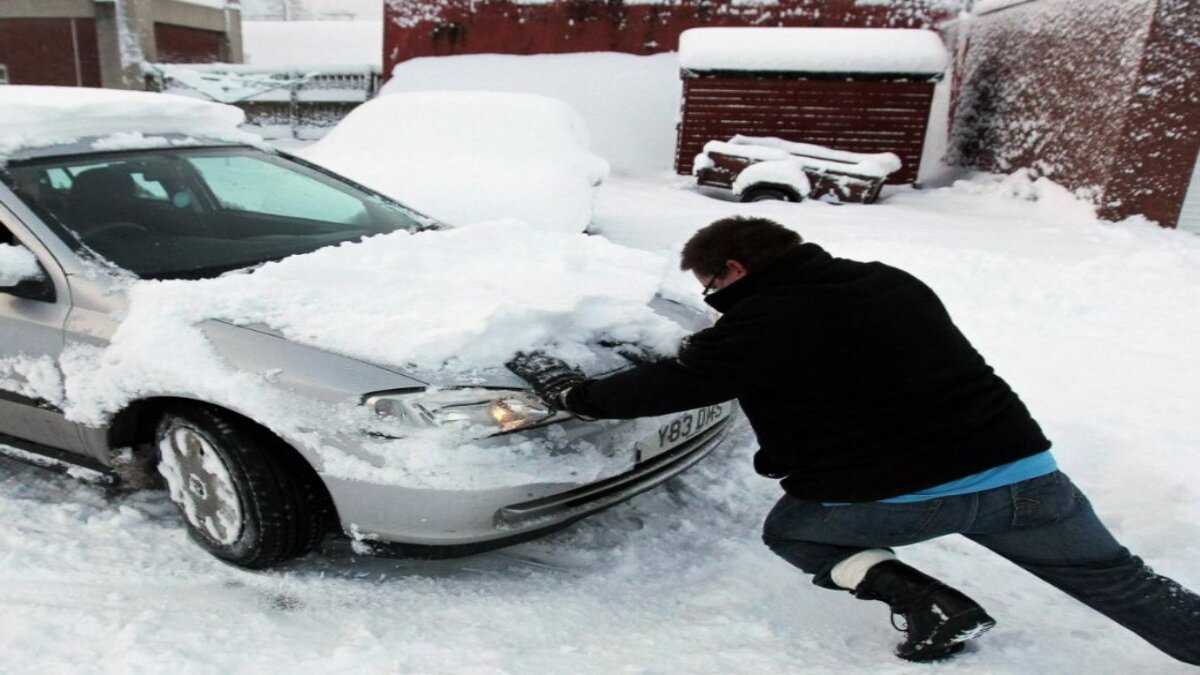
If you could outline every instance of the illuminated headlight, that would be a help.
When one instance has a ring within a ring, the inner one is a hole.
[[[403,393],[381,393],[368,396],[363,402],[386,422],[397,422],[410,427],[433,427],[449,425],[460,425],[464,427],[483,427],[495,433],[509,432],[569,418],[571,414],[554,409],[532,393],[520,391],[473,388]]]

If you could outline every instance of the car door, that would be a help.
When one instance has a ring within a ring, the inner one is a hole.
[[[57,361],[64,347],[64,326],[70,307],[70,298],[62,271],[54,260],[16,220],[15,216],[0,203],[0,243],[24,247],[37,257],[45,277],[39,294],[36,288],[15,289],[10,287],[0,290],[0,443],[7,437],[77,453],[84,453],[83,441],[77,425],[66,420],[62,408],[62,380]]]

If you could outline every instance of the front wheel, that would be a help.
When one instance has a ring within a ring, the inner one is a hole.
[[[164,415],[156,430],[156,443],[160,457],[159,470],[166,479],[171,499],[184,515],[191,538],[216,557],[239,566],[256,569],[269,567],[306,553],[319,542],[327,530],[330,513],[329,502],[315,473],[293,450],[269,432],[244,419],[204,406],[175,409]]]
[[[788,190],[776,187],[762,186],[764,187],[752,187],[747,189],[741,194],[741,202],[775,201],[796,202],[801,201],[795,194]]]

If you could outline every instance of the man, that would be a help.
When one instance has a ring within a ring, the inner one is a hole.
[[[593,381],[564,363],[541,354],[520,355],[508,365],[551,403],[588,417],[625,418],[666,414],[738,398],[761,447],[754,459],[757,472],[781,480],[785,493],[765,520],[763,539],[770,548],[826,588],[848,590],[861,599],[882,600],[904,618],[906,638],[895,650],[900,658],[921,662],[949,657],[995,623],[970,597],[899,561],[891,549],[957,532],[992,550],[1128,628],[1176,659],[1200,666],[1200,596],[1157,574],[1119,544],[1098,520],[1085,496],[1057,468],[1047,439],[1016,394],[999,378],[958,330],[934,292],[913,276],[878,262],[865,263],[835,258],[772,220],[739,217],[720,220],[698,231],[683,248],[681,268],[694,272],[710,305],[723,314],[716,324],[689,337],[675,358],[648,363]]]

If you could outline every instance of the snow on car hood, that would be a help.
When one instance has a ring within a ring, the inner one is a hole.
[[[589,152],[586,126],[579,114],[565,102],[544,96],[489,92],[412,92],[381,96],[355,109],[321,140],[297,154],[455,226],[500,218],[518,218],[548,231],[581,232],[590,224],[595,186],[608,174],[608,163]]]
[[[187,389],[223,405],[226,397],[237,397],[240,409],[253,414],[260,403],[247,395],[247,373],[223,370],[220,357],[205,341],[198,326],[209,320],[266,327],[293,342],[399,369],[470,371],[493,369],[521,350],[541,348],[594,372],[611,366],[601,362],[594,348],[600,342],[634,343],[651,352],[671,354],[687,330],[649,305],[672,276],[665,257],[617,245],[595,236],[546,232],[516,221],[498,221],[450,230],[387,234],[265,264],[258,269],[205,280],[137,280],[127,288],[127,311],[103,351],[74,359],[68,383],[68,411],[83,421],[97,423],[143,391]]]
[[[267,264],[249,274],[231,274],[212,280],[139,282],[130,292],[130,312],[118,333],[151,330],[161,322],[194,324],[207,319],[268,326],[292,341],[386,365],[467,370],[501,364],[518,351],[541,346],[586,366],[592,352],[584,347],[599,340],[638,343],[658,352],[670,353],[682,335],[682,328],[649,308],[670,267],[662,257],[617,245],[601,237],[543,232],[517,221],[498,221],[452,230],[387,234]]]

